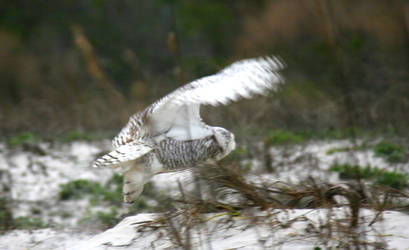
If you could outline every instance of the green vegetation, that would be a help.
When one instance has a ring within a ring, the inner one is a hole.
[[[398,173],[394,171],[388,171],[384,170],[374,167],[369,166],[363,167],[357,165],[353,166],[346,164],[334,164],[330,169],[330,171],[338,172],[340,174],[340,178],[345,179],[353,179],[358,177],[364,179],[370,179],[374,181],[374,183],[392,187],[398,189],[403,189],[409,185],[409,176],[406,174]]]
[[[394,172],[383,172],[379,175],[376,178],[375,182],[379,184],[389,186],[393,188],[395,188],[399,190],[408,187],[409,176],[406,174],[399,173],[392,171]]]
[[[95,181],[85,180],[77,180],[61,185],[61,189],[59,193],[60,200],[80,199],[88,197],[92,206],[103,205],[109,205],[115,207],[122,207],[123,203],[122,186],[123,179],[121,175],[115,173],[107,182],[104,186]],[[144,189],[141,195],[129,208],[129,213],[149,209],[155,210],[155,207],[150,207],[147,201],[150,199],[156,200],[161,206],[167,202],[167,196],[156,191],[152,182],[145,183]],[[95,215],[98,218],[103,218],[106,214]]]
[[[296,144],[301,142],[306,138],[298,134],[293,133],[288,131],[280,130],[274,130],[276,131],[272,131],[269,135],[268,140],[272,145],[291,144]]]
[[[47,225],[42,219],[35,217],[18,217],[13,220],[13,226],[14,228],[25,229],[32,229],[43,228],[47,227]]]
[[[75,180],[71,182],[61,185],[61,190],[59,193],[60,200],[78,199],[82,198],[86,196],[90,196],[91,204],[96,205],[100,203],[101,201],[105,201],[111,204],[115,204],[117,205],[122,203],[122,193],[121,188],[122,178],[116,173],[107,183],[104,187],[99,182],[87,180],[79,179],[81,180]]]
[[[74,131],[70,132],[57,135],[45,135],[27,132],[18,133],[5,139],[6,142],[9,147],[26,146],[34,146],[39,143],[45,141],[52,142],[56,142],[67,143],[75,141],[88,141],[99,140],[108,138],[112,138],[118,131],[93,132],[83,132]]]
[[[115,135],[117,131],[97,132],[88,132],[70,131],[72,132],[65,133],[58,136],[51,140],[55,140],[61,142],[86,141],[90,141],[102,139],[111,138]]]
[[[123,179],[119,174],[114,174],[107,182],[104,186],[95,181],[83,180],[77,180],[61,185],[61,190],[59,194],[60,199],[64,200],[88,198],[91,206],[110,206],[110,212],[103,211],[91,212],[91,209],[88,209],[81,223],[94,223],[99,227],[107,228],[116,224],[127,215],[134,214],[143,210],[158,211],[162,208],[167,205],[169,201],[166,195],[156,191],[153,184],[149,182],[145,184],[143,192],[132,205],[123,207],[122,185]],[[154,199],[158,205],[150,205],[148,201]],[[118,208],[125,208],[124,212],[118,212]]]
[[[8,230],[13,224],[12,212],[8,206],[7,201],[5,198],[0,198],[0,232],[3,231]]]
[[[350,147],[351,146],[342,147],[338,147],[330,149],[326,152],[327,155],[331,155],[335,153],[342,152],[356,151],[363,150],[367,149],[369,147],[365,144],[367,143],[362,143],[362,144]]]
[[[101,224],[106,227],[111,227],[115,225],[120,221],[121,217],[119,217],[119,215],[116,209],[115,208],[111,208],[110,212],[107,212],[99,211],[96,213],[96,217]]]
[[[321,130],[317,131],[313,130],[300,130],[296,131],[288,130],[278,130],[280,129],[270,131],[267,140],[271,145],[277,145],[296,144],[305,142],[309,140],[334,140],[341,139],[350,138],[351,133],[351,129],[346,128],[344,129],[337,129]],[[364,136],[372,132],[368,130],[356,130],[355,132],[360,136]]]
[[[71,199],[80,198],[87,194],[98,194],[101,188],[100,184],[97,182],[86,180],[76,180],[65,184],[61,185],[61,190],[59,194],[60,199],[62,200],[66,200]]]
[[[11,147],[20,146],[26,144],[34,144],[39,142],[40,141],[39,137],[36,136],[29,132],[24,132],[17,134],[7,140],[6,140],[8,145]]]
[[[90,135],[86,133],[75,131],[73,131],[61,136],[60,140],[63,142],[69,142],[81,140],[85,141],[89,141],[92,139]]]
[[[123,206],[122,184],[123,180],[122,176],[118,174],[114,174],[107,182],[104,186],[95,181],[85,180],[81,179],[72,181],[61,186],[61,191],[58,193],[61,200],[88,198],[90,201],[91,206],[110,206],[110,212],[98,211],[95,214],[88,210],[82,222],[85,223],[95,223],[99,226],[105,228],[111,227],[117,223],[127,215],[148,209],[155,210],[154,207],[149,206],[147,199],[154,199],[158,200],[158,203],[162,205],[166,204],[167,196],[157,193],[152,183],[145,184],[143,193],[141,195],[132,205],[126,207],[127,212],[123,213],[118,213],[118,208],[124,207]]]
[[[370,166],[362,167],[358,165],[352,166],[348,164],[335,164],[331,166],[330,171],[339,172],[340,176],[340,178],[345,179],[352,179],[357,177],[358,176],[361,178],[365,179],[370,178],[376,176],[381,172],[378,168],[373,168]]]
[[[331,155],[335,153],[342,152],[347,152],[353,150],[353,147],[348,147],[349,146],[345,147],[338,147],[330,149],[326,152],[327,155]]]
[[[92,212],[91,209],[87,209],[84,214],[80,221],[79,220],[80,225],[93,225],[93,227],[105,229],[113,226],[117,224],[124,216],[119,213],[117,209],[117,207],[109,207],[109,211],[102,211]]]
[[[394,143],[387,141],[383,141],[379,143],[374,147],[374,152],[376,156],[383,158],[387,161],[391,163],[399,163],[404,162],[406,161],[405,157],[405,153],[402,147]]]
[[[45,228],[47,225],[43,220],[37,217],[21,217],[13,218],[12,210],[8,207],[6,198],[0,198],[0,233],[7,230],[12,229],[30,229]]]

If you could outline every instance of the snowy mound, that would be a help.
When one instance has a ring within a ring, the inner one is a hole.
[[[376,216],[376,212],[365,210],[361,211],[359,226],[355,229],[348,228],[346,219],[349,213],[346,209],[341,208],[329,210],[324,209],[312,210],[313,209],[259,211],[254,218],[240,217],[232,217],[226,214],[206,214],[202,216],[206,223],[191,227],[188,238],[186,228],[178,228],[181,238],[179,243],[167,226],[160,225],[160,214],[141,214],[126,218],[114,227],[93,237],[68,231],[58,231],[51,229],[44,229],[32,231],[22,230],[16,230],[0,237],[0,249],[76,249],[80,250],[105,249],[173,249],[182,248],[179,244],[189,244],[194,249],[312,249],[317,246],[323,249],[331,247],[342,247],[353,246],[352,240],[365,244],[370,249],[406,249],[409,245],[409,232],[407,228],[409,221],[409,215],[398,212],[386,211],[380,216]],[[328,215],[332,215],[329,222]]]

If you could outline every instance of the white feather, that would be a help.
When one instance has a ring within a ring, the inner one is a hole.
[[[129,162],[139,158],[153,149],[152,147],[143,142],[138,141],[134,141],[127,144],[119,146],[114,150],[107,154],[101,157],[94,162],[93,167],[104,167],[108,166],[111,167],[115,167],[120,166],[125,164],[125,165]]]
[[[200,115],[200,105],[223,105],[242,98],[250,98],[256,95],[264,95],[270,90],[277,90],[279,85],[284,82],[278,71],[283,68],[283,63],[276,57],[270,57],[241,60],[233,64],[214,75],[201,78],[179,88],[151,105],[141,112],[131,116],[127,124],[113,140],[113,146],[117,149],[95,161],[94,166],[116,166],[138,158],[152,150],[147,142],[152,141],[158,142],[166,137],[178,140],[193,140],[203,138],[212,134],[208,126],[202,122]]]

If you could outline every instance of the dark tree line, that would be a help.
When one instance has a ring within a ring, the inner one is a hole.
[[[251,121],[265,128],[274,127],[317,130],[350,127],[404,131],[409,127],[408,41],[409,21],[409,5],[404,1],[344,1],[322,0],[292,1],[200,0],[196,1],[182,0],[114,0],[57,1],[1,0],[0,7],[0,131],[3,136],[24,131],[52,134],[75,130],[97,130],[118,129],[132,113],[184,83],[201,76],[212,73],[237,59],[268,54],[279,54],[289,66],[284,73],[288,83],[279,94],[268,98],[238,104],[215,112],[209,119],[222,119],[225,123],[246,124]],[[225,112],[229,112],[232,118],[223,118]]]

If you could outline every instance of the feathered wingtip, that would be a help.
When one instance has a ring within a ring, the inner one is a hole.
[[[262,62],[266,62],[267,64],[266,68],[267,68],[272,72],[274,72],[278,79],[278,82],[281,83],[285,83],[285,81],[284,79],[278,71],[280,71],[287,67],[287,66],[284,61],[280,56],[268,55],[270,56],[264,56],[256,58],[254,59],[257,59]]]
[[[261,66],[260,67],[260,68],[269,73],[269,86],[270,90],[277,91],[281,85],[285,83],[285,78],[281,75],[280,71],[287,67],[283,59],[279,56],[271,55],[267,55],[269,56],[262,56],[250,59],[245,59],[241,61],[243,61],[248,62],[247,63],[252,61]],[[267,94],[267,92],[266,92],[262,93],[259,93],[263,95]]]
[[[279,71],[285,67],[285,64],[280,57],[272,56],[266,56],[240,60],[228,66],[216,74],[204,77],[196,80],[178,89],[166,97],[167,104],[172,102],[181,105],[187,103],[194,103],[217,106],[221,104],[225,105],[243,98],[250,98],[256,95],[266,95],[269,90],[277,91],[280,85],[284,83],[284,79],[281,75]]]
[[[281,70],[287,67],[287,66],[282,58],[279,56],[270,55],[265,57],[266,59],[267,60],[271,62],[275,65],[276,65],[277,69],[277,70]]]
[[[118,147],[114,150],[95,160],[92,166],[95,167],[115,167],[123,165],[128,162],[132,161],[141,157],[152,150],[152,147],[143,142],[139,141],[133,141],[129,143]]]

